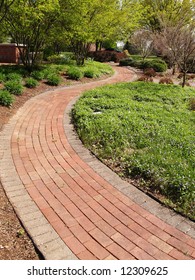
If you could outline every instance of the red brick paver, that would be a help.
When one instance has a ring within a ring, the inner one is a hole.
[[[53,258],[50,248],[50,244],[57,249],[55,258],[60,258],[58,252],[64,242],[69,249],[67,256],[72,252],[75,257],[79,259],[180,259],[195,259],[195,239],[170,225],[145,209],[124,193],[120,184],[112,178],[101,176],[86,162],[79,155],[73,147],[70,140],[71,136],[64,129],[64,112],[70,102],[84,91],[101,85],[131,80],[133,74],[127,68],[118,68],[114,77],[106,80],[56,90],[32,99],[23,107],[15,122],[11,135],[11,152],[16,170],[22,185],[30,196],[29,204],[32,200],[46,219],[38,223],[39,212],[36,208],[34,215],[25,214],[24,220],[28,222],[28,216],[32,227],[29,231],[35,243],[39,241],[39,249],[47,250],[46,258]],[[14,204],[16,209],[28,199],[27,195],[21,196],[17,192]],[[3,181],[6,190],[14,186],[6,176],[4,170]],[[50,224],[56,235],[51,231],[49,241],[44,244],[43,240],[47,237],[48,229],[46,222]],[[40,227],[40,231],[35,238],[31,232],[35,232]],[[126,191],[131,191],[126,183]],[[2,165],[6,162],[2,160]]]

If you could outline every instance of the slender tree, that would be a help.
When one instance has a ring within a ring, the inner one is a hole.
[[[186,25],[182,20],[175,25],[170,22],[164,21],[162,25],[162,31],[156,34],[155,37],[156,47],[161,51],[163,55],[167,56],[174,66],[177,65],[183,74],[183,78],[182,85],[184,87],[186,83],[186,75],[189,70],[190,66],[189,67],[189,62],[191,59],[191,64],[194,64],[195,56],[195,36],[194,27],[194,23]]]
[[[149,56],[154,48],[153,39],[153,35],[151,31],[146,29],[140,29],[133,33],[129,40],[134,47],[138,50],[143,60]]]
[[[36,64],[39,53],[44,45],[47,41],[49,37],[50,32],[57,18],[58,18],[59,6],[58,0],[15,0],[13,5],[10,8],[4,19],[7,32],[8,32],[14,42],[17,44],[22,62],[27,69],[31,71]]]

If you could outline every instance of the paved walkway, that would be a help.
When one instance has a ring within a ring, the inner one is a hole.
[[[144,259],[195,259],[195,228],[194,223],[187,220],[161,205],[144,194],[133,186],[123,181],[108,168],[101,163],[84,148],[75,134],[70,122],[69,113],[72,105],[83,91],[107,84],[123,81],[129,81],[133,79],[133,73],[127,69],[117,67],[117,72],[114,76],[106,80],[59,89],[45,93],[30,100],[20,109],[0,135],[0,176],[6,192],[20,219],[37,247],[46,259],[106,259]]]

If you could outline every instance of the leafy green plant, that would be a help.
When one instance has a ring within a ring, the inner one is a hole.
[[[194,130],[194,112],[189,110],[189,100],[195,98],[195,90],[191,88],[183,88],[173,85],[165,85],[141,82],[135,82],[133,83],[123,83],[111,86],[102,87],[86,93],[82,96],[76,104],[72,112],[73,116],[73,120],[79,136],[88,148],[92,150],[100,159],[106,162],[110,162],[112,166],[120,167],[120,172],[125,176],[136,178],[142,183],[146,189],[163,194],[167,199],[167,201],[177,209],[190,217],[195,218],[195,210],[194,203],[195,199],[194,184],[195,172],[194,163],[195,153]]]
[[[44,79],[44,72],[40,70],[38,71],[37,69],[35,72],[34,70],[31,74],[31,77],[37,80],[38,81],[40,81]]]
[[[9,94],[11,93],[5,90],[0,90],[0,105],[9,107],[10,106],[13,104],[14,100],[14,98],[12,94]]]
[[[49,79],[47,78],[53,75],[58,75],[59,71],[59,70],[56,69],[56,67],[49,66],[47,67],[43,70],[44,79]]]
[[[131,65],[135,63],[135,61],[133,60],[134,59],[130,57],[128,58],[121,59],[119,64],[121,65],[119,66],[133,66]]]
[[[6,79],[6,78],[5,74],[4,74],[0,72],[0,83],[4,82]]]
[[[84,77],[91,78],[96,78],[101,76],[101,72],[97,69],[94,67],[95,68],[89,67],[87,67],[84,71]]]
[[[38,84],[37,80],[33,78],[27,78],[25,82],[25,86],[29,88],[35,88]]]
[[[83,72],[78,68],[80,67],[71,67],[67,70],[67,74],[69,78],[74,80],[78,80],[82,79],[84,75],[83,76]]]
[[[23,89],[24,89],[22,85],[19,81],[15,80],[9,80],[11,81],[7,81],[4,85],[6,90],[15,95],[21,95],[23,93]]]
[[[58,75],[54,73],[53,73],[47,76],[47,84],[51,85],[52,86],[56,86],[60,84],[61,82],[61,77]]]
[[[167,69],[167,65],[165,61],[158,59],[159,60],[155,59],[154,59],[152,60],[147,60],[142,63],[141,66],[142,69],[151,68],[155,69],[154,70],[154,71],[159,72],[165,72]]]
[[[6,80],[11,81],[11,80],[20,82],[22,80],[22,76],[20,74],[16,73],[12,72],[14,73],[8,73],[6,76]]]

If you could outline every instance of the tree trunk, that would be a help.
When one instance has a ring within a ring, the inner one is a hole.
[[[100,43],[97,39],[96,44],[96,53],[99,49]]]
[[[75,56],[77,65],[81,66],[84,65],[85,59],[87,58],[87,54],[89,50],[90,45],[89,43],[85,43],[81,41],[72,41],[73,49]]]
[[[176,65],[174,64],[172,68],[172,75],[175,75],[176,71]]]
[[[184,89],[186,82],[186,77],[187,73],[185,72],[183,72],[183,77],[182,86]]]

